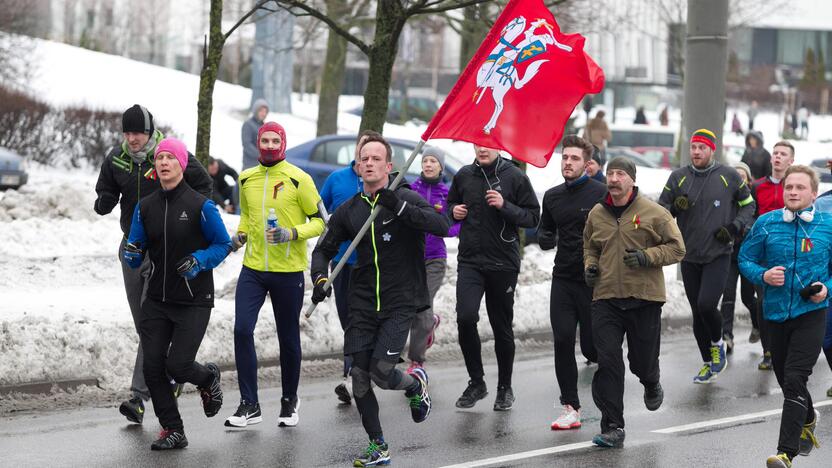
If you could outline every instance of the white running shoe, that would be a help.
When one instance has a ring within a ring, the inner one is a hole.
[[[262,422],[262,415],[259,403],[251,404],[242,400],[236,412],[225,421],[224,426],[229,427],[244,428],[244,427]]]
[[[565,430],[581,428],[580,409],[575,409],[570,405],[564,405],[562,414],[551,424],[551,430]]]
[[[300,403],[300,399],[296,396],[292,398],[285,397],[281,398],[281,410],[278,419],[278,425],[281,427],[296,427],[299,421],[298,411]]]

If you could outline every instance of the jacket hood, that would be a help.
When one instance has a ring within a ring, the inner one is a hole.
[[[749,132],[748,133],[745,138],[745,143],[747,147],[750,146],[750,138],[754,138],[758,140],[759,144],[758,146],[759,148],[763,148],[763,144],[764,142],[763,137],[761,132],[754,130]]]
[[[251,112],[252,116],[255,116],[258,110],[262,107],[270,108],[266,100],[261,98],[256,100],[255,100],[253,104],[252,103]]]

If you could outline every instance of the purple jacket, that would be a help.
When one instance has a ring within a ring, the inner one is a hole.
[[[441,182],[433,183],[427,182],[421,177],[411,184],[411,189],[420,195],[440,213],[446,213],[446,201],[449,188]],[[425,259],[447,258],[447,253],[445,244],[443,238],[430,234],[425,234]],[[447,237],[455,237],[459,234],[461,223],[458,221],[451,226]]]

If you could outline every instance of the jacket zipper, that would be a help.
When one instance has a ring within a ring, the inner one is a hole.
[[[796,269],[797,265],[797,238],[799,233],[798,231],[800,220],[796,215],[795,224],[795,234],[793,239],[794,251],[793,263],[794,267],[792,268]],[[793,296],[794,280],[795,274],[792,274],[791,277],[789,295],[789,308],[788,317],[792,318],[791,310]]]
[[[371,224],[371,237],[373,249],[374,260],[374,264],[376,271],[376,304],[377,302],[376,312],[380,312],[380,269],[378,263],[378,254],[375,236],[375,219]],[[376,201],[374,200],[370,202],[369,198],[363,195],[361,196],[367,201],[370,206],[370,210],[371,214],[375,207]]]
[[[189,284],[189,280],[187,279],[185,279],[186,286],[192,299],[194,298],[194,296]]]
[[[264,221],[265,228],[268,229],[267,221],[267,217],[265,204],[267,195],[268,179],[268,172],[269,168],[267,167],[265,172],[263,185],[264,184],[263,192],[262,205],[262,218]],[[268,240],[265,235],[265,229],[264,231],[264,267],[265,271],[269,271],[268,264],[268,251],[269,245]]]
[[[167,261],[167,229],[168,207],[168,201],[166,198],[165,203],[165,208],[163,226],[163,235],[164,239],[163,246],[163,255],[164,260],[163,269],[163,296],[162,301],[165,302],[166,298],[166,283]]]

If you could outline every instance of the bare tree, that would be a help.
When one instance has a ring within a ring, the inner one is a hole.
[[[34,71],[33,66],[29,57],[35,47],[29,36],[38,36],[42,29],[43,14],[48,12],[48,0],[39,0],[35,2],[23,0],[4,0],[3,5],[0,9],[0,84],[14,89],[23,89]]]

